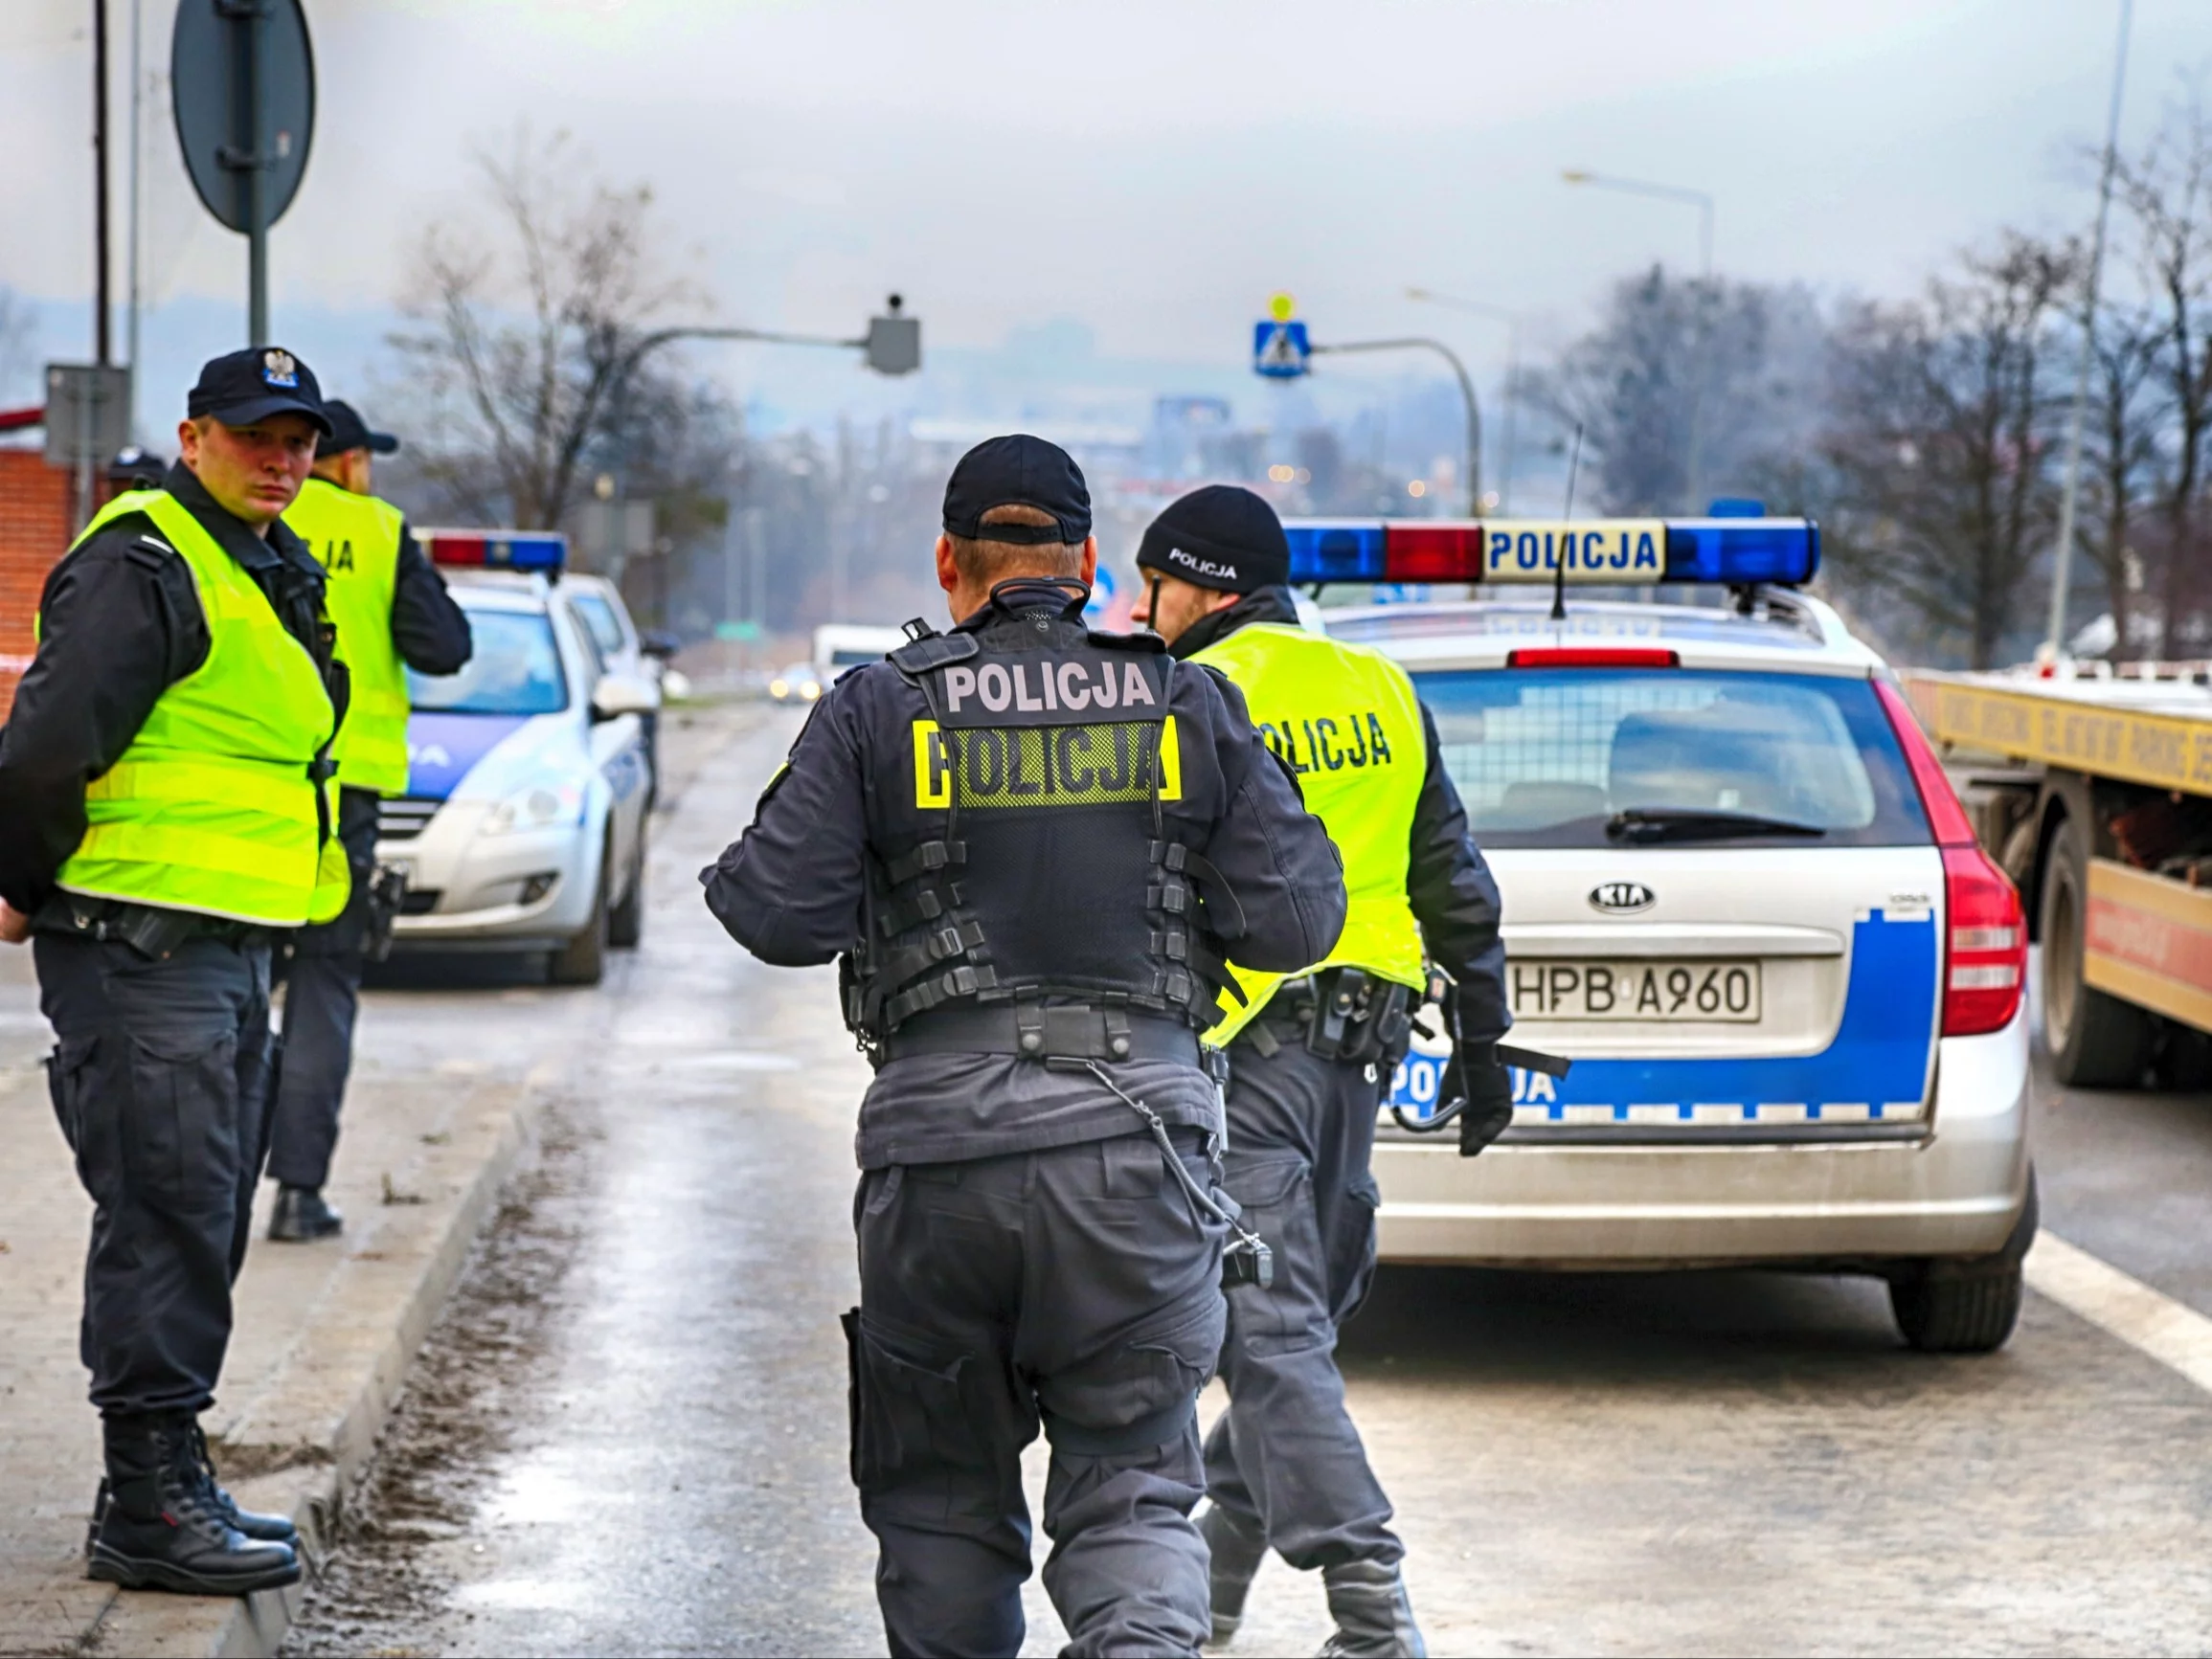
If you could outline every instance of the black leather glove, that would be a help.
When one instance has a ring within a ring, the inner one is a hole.
[[[1507,1067],[1496,1059],[1494,1044],[1485,1044],[1472,1051],[1456,1046],[1444,1071],[1439,1093],[1442,1099],[1465,1098],[1466,1104],[1458,1115],[1460,1156],[1475,1156],[1511,1126],[1513,1110],[1511,1075]]]

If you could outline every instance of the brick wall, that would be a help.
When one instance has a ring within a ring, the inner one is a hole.
[[[74,474],[48,465],[39,450],[0,449],[0,721],[5,719],[15,686],[34,649],[32,624],[47,574],[70,543],[74,513]],[[105,499],[106,486],[98,484],[99,498]]]

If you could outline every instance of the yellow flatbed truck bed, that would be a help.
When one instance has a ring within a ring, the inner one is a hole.
[[[1963,776],[1981,840],[2019,884],[2041,953],[2046,1034],[2062,1082],[2123,1087],[2212,1061],[2212,689],[2201,665],[2144,670],[2142,678],[2039,678],[2026,673],[1953,674],[1915,671],[1904,676],[1908,697],[1925,729]]]

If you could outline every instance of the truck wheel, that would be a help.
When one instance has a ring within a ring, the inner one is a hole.
[[[549,980],[555,985],[598,985],[603,976],[610,927],[609,886],[611,878],[612,853],[611,844],[604,851],[591,910],[583,929],[571,938],[565,947],[552,953],[549,965]]]
[[[2052,840],[2044,876],[2040,923],[2043,1022],[2055,1077],[2065,1087],[2125,1087],[2137,1086],[2155,1056],[2156,1023],[2149,1013],[2088,985],[2084,977],[2088,888],[2088,847],[2086,828],[2070,818],[2062,820]]]
[[[645,824],[642,818],[639,828],[637,848],[633,860],[626,891],[621,901],[612,908],[608,921],[608,941],[614,948],[634,949],[642,942],[646,852],[644,841]]]
[[[1988,1353],[2001,1347],[2014,1330],[2022,1299],[2022,1262],[2039,1225],[2040,1203],[2031,1169],[2025,1204],[2004,1246],[1991,1257],[1939,1258],[1913,1263],[1890,1276],[1888,1288],[1893,1315],[1906,1341],[1916,1350],[1931,1353]]]

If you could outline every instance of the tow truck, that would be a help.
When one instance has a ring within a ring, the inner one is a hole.
[[[2081,664],[2065,661],[1993,673],[1907,672],[1904,681],[1921,724],[1945,751],[1983,845],[2020,886],[2039,956],[2045,1036],[2055,1076],[2063,1085],[2092,1087],[2201,1082],[2212,1059],[2212,662]]]

